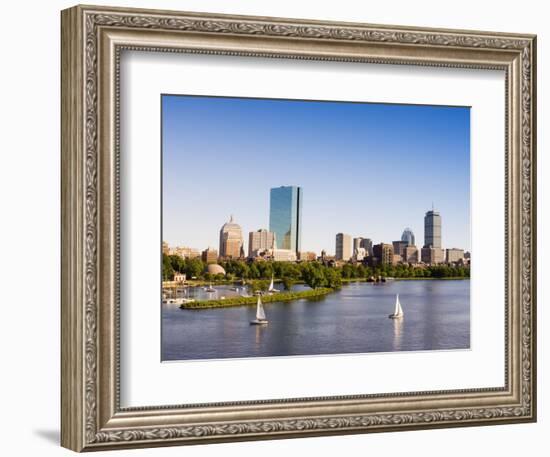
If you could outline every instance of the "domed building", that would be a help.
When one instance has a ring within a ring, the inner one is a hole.
[[[238,258],[244,256],[243,241],[241,226],[234,222],[233,216],[231,214],[230,220],[223,225],[220,230],[220,239],[219,254],[221,258]]]
[[[225,275],[226,273],[224,268],[218,264],[212,263],[213,264],[208,264],[206,268],[206,273],[208,273],[212,275],[216,275],[220,274]]]

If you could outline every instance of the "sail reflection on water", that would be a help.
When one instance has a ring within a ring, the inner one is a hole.
[[[404,320],[400,319],[394,319],[392,320],[393,324],[393,349],[394,351],[398,351],[402,349],[402,342],[403,330]]]

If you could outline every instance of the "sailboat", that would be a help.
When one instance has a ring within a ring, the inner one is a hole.
[[[259,294],[258,293],[257,304],[256,319],[250,322],[251,325],[266,325],[268,324],[268,320],[267,320],[261,299],[261,295]]]
[[[396,298],[394,312],[388,316],[389,318],[394,319],[398,319],[403,318],[404,314],[401,305],[399,301],[399,296],[397,293]]]
[[[205,288],[205,291],[210,293],[211,292],[215,292],[215,289],[213,288],[211,282],[208,288]]]
[[[279,290],[275,289],[274,286],[274,278],[272,274],[271,282],[268,289],[268,292],[271,293],[279,292]]]

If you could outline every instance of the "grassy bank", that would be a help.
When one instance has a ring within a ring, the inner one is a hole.
[[[468,280],[471,278],[469,277],[403,277],[401,278],[394,278],[394,280],[445,280]]]
[[[232,297],[224,299],[198,301],[180,305],[180,308],[185,309],[203,309],[250,305],[256,305],[257,301],[256,295],[251,297]],[[315,289],[296,292],[282,292],[271,295],[262,295],[262,302],[266,303],[290,301],[300,299],[321,297],[334,291],[333,289],[327,288],[319,288]]]
[[[385,278],[385,282],[397,281],[408,280],[469,280],[470,277],[459,277],[399,277]],[[365,278],[342,278],[342,284],[346,284],[358,282],[370,282],[375,283],[374,281],[370,281]]]

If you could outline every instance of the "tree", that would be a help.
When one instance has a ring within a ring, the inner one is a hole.
[[[282,283],[285,290],[290,291],[292,287],[294,284],[294,280],[290,277],[288,276],[286,276],[282,278]]]
[[[200,277],[203,275],[206,265],[201,259],[197,258],[191,259],[186,259],[185,268],[185,272],[188,278]]]
[[[337,289],[341,288],[342,284],[341,277],[338,271],[334,269],[330,268],[326,268],[324,272],[325,278],[325,285],[330,288]]]
[[[165,254],[163,254],[163,258],[162,275],[164,281],[168,281],[173,279],[174,274],[174,270],[170,261],[169,257]]]
[[[303,279],[306,284],[313,289],[324,286],[326,282],[325,277],[321,268],[320,265],[312,266],[314,265],[307,265],[307,267],[303,269],[302,274]]]
[[[249,278],[254,279],[258,278],[260,277],[260,273],[258,269],[257,265],[255,262],[251,264],[249,268]]]
[[[260,291],[267,291],[269,286],[269,281],[265,280],[261,280],[257,279],[258,280],[251,280],[249,283],[251,288],[254,293]]]
[[[273,274],[273,270],[272,263],[270,262],[261,262],[258,264],[259,276],[261,278],[270,278]]]

